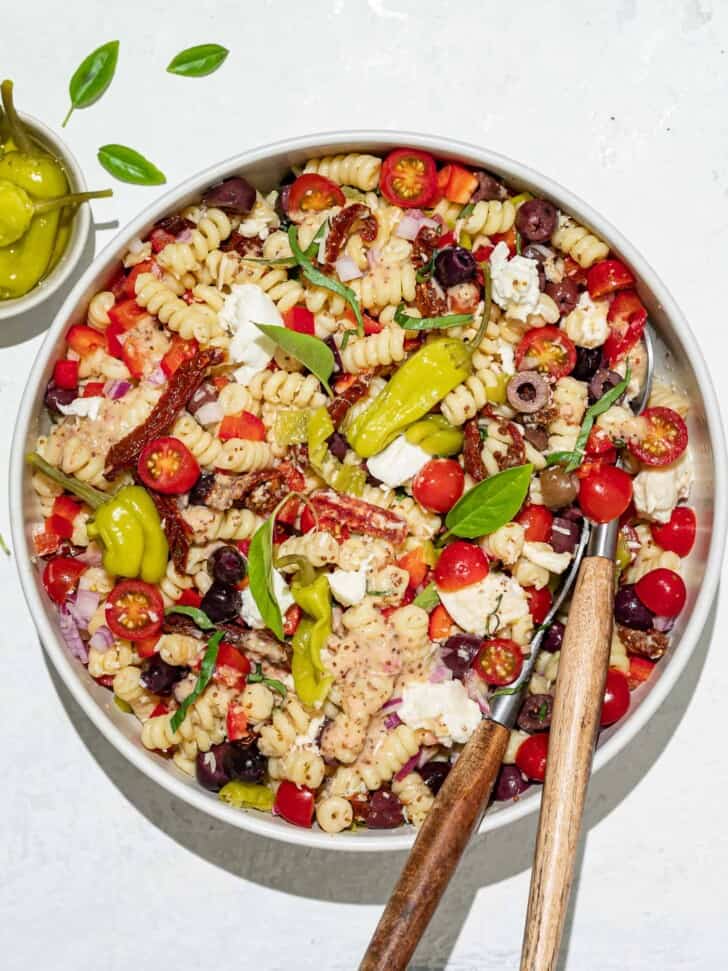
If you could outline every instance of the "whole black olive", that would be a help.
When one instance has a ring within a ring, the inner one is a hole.
[[[146,667],[141,676],[140,682],[144,688],[154,694],[161,695],[166,695],[170,693],[175,684],[185,676],[187,668],[167,664],[159,654],[154,654],[149,660]]]
[[[571,376],[582,381],[589,381],[600,367],[602,359],[602,351],[600,347],[592,348],[588,348],[576,346],[577,357],[576,364]]]
[[[622,381],[622,376],[618,373],[614,371],[601,368],[594,374],[589,384],[589,402],[593,403],[599,400],[610,390]]]
[[[516,410],[526,414],[536,413],[548,403],[550,392],[549,386],[542,376],[536,371],[522,371],[510,378],[507,385],[506,391],[509,404]]]
[[[208,189],[203,196],[204,205],[221,209],[241,215],[250,212],[256,202],[256,191],[243,177],[232,177]]]
[[[206,752],[198,752],[196,759],[196,777],[201,786],[213,792],[217,792],[230,781],[230,775],[227,767],[228,751],[232,746],[230,742],[224,742],[213,746]]]
[[[648,631],[652,629],[654,616],[652,612],[640,601],[635,592],[635,586],[631,584],[625,584],[619,588],[615,597],[614,608],[614,616],[618,623],[633,630]]]
[[[441,649],[442,661],[453,673],[456,678],[462,678],[470,667],[473,660],[482,645],[482,639],[474,635],[462,634],[457,634],[448,638]]]
[[[376,829],[383,828],[395,828],[403,824],[404,820],[402,804],[398,798],[391,791],[380,789],[373,793],[370,799],[369,811],[366,824],[368,828]]]
[[[267,758],[259,752],[256,742],[250,745],[244,745],[240,743],[232,743],[226,754],[226,767],[231,778],[246,782],[260,783],[265,776],[267,765]]]
[[[494,794],[495,801],[505,801],[515,799],[521,794],[528,789],[530,784],[515,765],[503,765],[500,770],[496,783]]]
[[[550,727],[553,704],[553,697],[548,694],[530,694],[524,700],[517,721],[518,728],[528,732],[544,731]]]
[[[561,282],[550,282],[546,284],[545,290],[546,294],[552,298],[557,305],[560,315],[564,316],[570,313],[575,307],[578,301],[579,296],[579,292],[577,287],[573,281],[566,276]]]
[[[422,768],[418,770],[421,776],[433,794],[437,795],[449,772],[451,767],[450,762],[440,761],[428,761]]]
[[[202,599],[201,608],[208,616],[213,623],[217,623],[229,620],[239,614],[241,606],[241,594],[234,586],[215,580]]]
[[[478,185],[470,199],[471,203],[476,203],[479,201],[491,201],[495,200],[502,201],[508,197],[508,192],[504,185],[489,173],[482,171],[475,171],[475,175],[478,181]]]
[[[227,545],[216,548],[211,554],[207,564],[209,573],[218,581],[223,584],[235,584],[241,581],[246,573],[246,565],[244,557],[235,547]]]
[[[436,257],[434,273],[438,281],[446,289],[453,286],[473,280],[477,271],[476,263],[472,254],[464,248],[455,246],[440,250]]]
[[[557,226],[558,216],[556,208],[549,202],[539,199],[530,199],[519,206],[515,221],[518,232],[527,240],[534,242],[542,242],[549,240]]]
[[[68,389],[60,388],[51,381],[48,385],[45,393],[44,402],[47,408],[56,413],[61,413],[59,405],[68,406],[77,397],[78,389]]]
[[[565,631],[564,624],[555,619],[550,626],[545,632],[541,646],[543,650],[553,653],[561,650]]]
[[[189,496],[189,502],[193,505],[201,505],[205,504],[215,484],[215,474],[210,472],[202,472],[197,481],[190,491]]]

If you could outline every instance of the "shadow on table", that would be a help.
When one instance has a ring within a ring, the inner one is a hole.
[[[297,847],[247,833],[207,816],[153,784],[110,745],[82,712],[53,669],[48,670],[65,710],[94,758],[121,791],[145,817],[183,847],[228,872],[279,891],[328,902],[384,905],[403,864],[406,854],[402,851],[389,854],[346,853]],[[427,932],[412,966],[413,971],[437,971],[445,967],[478,889],[501,882],[530,868],[537,824],[536,812],[505,828],[477,839],[468,851]],[[697,686],[713,634],[717,597],[696,648],[677,685],[650,721],[648,730],[641,732],[626,748],[593,778],[583,827],[586,833],[620,804],[660,756],[682,719]],[[560,968],[565,965],[583,852],[583,840],[571,906],[566,925]]]

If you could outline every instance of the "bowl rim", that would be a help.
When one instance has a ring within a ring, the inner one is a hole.
[[[105,738],[147,777],[195,808],[219,820],[272,839],[318,849],[368,852],[409,849],[415,839],[412,829],[365,837],[341,833],[333,837],[317,830],[278,825],[268,815],[238,811],[168,773],[152,755],[125,737],[77,677],[76,664],[50,626],[44,603],[37,590],[23,525],[22,484],[25,440],[33,415],[34,392],[69,316],[102,265],[118,259],[126,244],[151,222],[182,199],[239,168],[289,153],[329,154],[365,145],[375,152],[408,144],[444,156],[476,159],[483,167],[503,170],[518,183],[531,183],[588,224],[619,250],[664,309],[688,353],[704,402],[707,426],[714,457],[715,483],[712,532],[703,581],[681,640],[660,677],[625,724],[597,749],[592,770],[598,771],[637,735],[667,696],[686,665],[706,621],[719,580],[728,511],[726,444],[719,405],[702,353],[681,310],[649,263],[609,221],[556,181],[500,153],[455,139],[403,131],[367,129],[323,132],[279,140],[242,152],[192,175],[147,206],[104,247],[67,296],[47,334],[32,367],[21,402],[12,444],[10,468],[10,512],[16,563],[24,595],[44,648],[69,692]],[[483,818],[478,833],[484,833],[511,824],[541,806],[536,795]]]
[[[23,296],[7,300],[0,301],[0,321],[23,314],[42,303],[58,290],[68,278],[80,261],[89,235],[91,223],[91,212],[88,204],[81,204],[77,209],[66,249],[50,274]],[[83,172],[77,159],[64,140],[45,124],[35,117],[26,113],[19,113],[20,119],[30,127],[35,137],[49,147],[62,161],[66,169],[72,191],[83,192],[88,189]]]

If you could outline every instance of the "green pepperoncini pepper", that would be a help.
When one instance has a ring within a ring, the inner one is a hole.
[[[328,694],[334,678],[326,673],[321,657],[321,651],[330,636],[332,611],[330,589],[326,576],[322,574],[309,584],[304,584],[294,581],[291,586],[291,592],[296,602],[306,614],[301,620],[292,638],[293,653],[291,667],[297,695],[304,704],[314,706],[321,704]]]
[[[461,449],[463,441],[463,434],[461,430],[450,424],[443,415],[432,414],[410,426],[405,433],[405,438],[412,444],[417,445],[430,455],[441,456],[448,456],[457,454]]]

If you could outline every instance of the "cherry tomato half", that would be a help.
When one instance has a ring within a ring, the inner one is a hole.
[[[530,736],[522,742],[516,753],[515,762],[519,769],[532,780],[541,782],[545,779],[549,737],[548,733],[542,732]]]
[[[686,600],[686,590],[685,585],[681,577],[673,571],[665,568],[658,568],[647,573],[635,584],[635,592],[642,603],[658,616],[676,617],[684,607]]]
[[[524,589],[528,602],[530,611],[533,621],[536,626],[540,625],[545,619],[551,607],[553,600],[552,595],[548,587],[544,587],[540,589],[531,587]]]
[[[279,815],[291,824],[307,828],[312,826],[315,799],[313,791],[303,786],[299,786],[288,780],[283,780],[280,784],[276,793],[273,809],[274,814]]]
[[[214,680],[231,688],[241,689],[251,669],[250,663],[246,656],[233,646],[224,641],[219,645],[214,676]]]
[[[696,534],[696,515],[692,508],[685,506],[678,506],[672,512],[669,522],[664,524],[658,523],[651,524],[652,539],[664,550],[676,553],[679,557],[686,557],[692,550]]]
[[[156,587],[141,580],[126,580],[117,584],[109,594],[106,604],[106,622],[111,631],[119,637],[135,641],[142,641],[158,633],[161,629],[164,613],[164,606],[160,592]]]
[[[418,472],[413,481],[412,488],[414,497],[423,508],[436,513],[447,513],[461,497],[464,489],[464,473],[458,462],[453,459],[440,458],[431,460]]]
[[[58,604],[63,604],[76,587],[80,577],[88,565],[72,557],[58,556],[48,562],[44,569],[42,580],[45,589],[51,599]]]
[[[523,664],[523,656],[520,646],[513,640],[502,638],[485,640],[472,663],[473,670],[485,681],[490,685],[501,686],[512,683],[520,674]]]
[[[404,148],[392,151],[383,162],[380,177],[380,192],[390,203],[406,208],[416,208],[425,206],[431,201],[437,190],[437,174],[434,158],[428,153],[414,149]]]
[[[549,542],[554,518],[550,510],[545,505],[527,503],[514,519],[523,526],[525,539],[531,542]]]
[[[627,676],[621,670],[610,668],[607,675],[600,721],[601,726],[605,727],[618,721],[628,710],[630,703],[630,694]]]
[[[341,188],[331,180],[315,173],[305,173],[297,178],[291,186],[288,198],[288,210],[298,210],[306,212],[318,212],[337,206],[343,206],[346,200]]]
[[[628,439],[628,448],[642,463],[652,466],[664,466],[673,462],[685,451],[688,441],[688,433],[686,425],[681,416],[670,408],[662,407],[652,407],[645,410],[635,421],[639,430],[637,436]]]
[[[160,493],[171,495],[179,495],[188,491],[199,478],[200,470],[197,462],[193,455],[179,439],[172,437],[161,437],[150,442],[144,447],[139,458],[137,472],[146,486]]]
[[[265,426],[261,419],[246,410],[237,415],[226,415],[223,419],[218,430],[218,437],[222,442],[231,439],[241,439],[255,441],[264,441],[266,433]]]
[[[613,466],[604,465],[595,469],[579,481],[579,503],[584,514],[593,521],[605,523],[619,517],[627,508],[632,498],[632,480],[626,472]]]
[[[518,345],[516,351],[516,366],[518,370],[534,370],[551,375],[555,380],[568,374],[575,368],[577,356],[575,345],[565,333],[555,326],[547,326],[529,330]]]
[[[446,592],[456,591],[476,583],[488,576],[489,567],[487,558],[482,550],[476,545],[458,540],[447,546],[441,554],[434,571],[434,578],[436,585]]]
[[[610,332],[604,345],[603,352],[606,357],[610,368],[624,357],[641,338],[647,318],[647,312],[634,290],[624,290],[617,293],[613,299],[607,316]]]
[[[613,259],[606,259],[598,262],[590,268],[587,274],[587,286],[591,297],[596,299],[617,290],[633,287],[636,281],[634,276],[627,266],[619,260]]]

